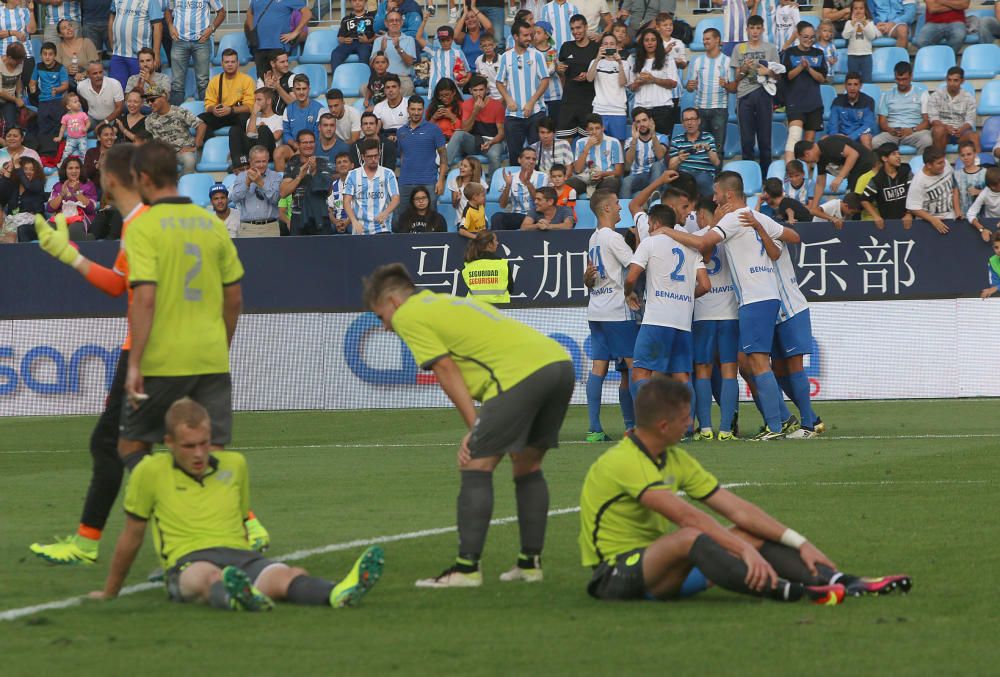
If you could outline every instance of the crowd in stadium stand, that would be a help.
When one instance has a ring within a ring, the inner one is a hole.
[[[0,108],[5,148],[0,154],[0,201],[3,241],[34,239],[33,212],[68,214],[76,239],[119,237],[122,218],[101,198],[100,155],[116,143],[163,139],[177,150],[183,193],[215,209],[235,237],[325,234],[457,231],[468,238],[483,230],[592,228],[585,200],[595,190],[608,188],[627,201],[655,182],[662,193],[676,182],[695,197],[711,196],[714,176],[725,167],[740,172],[753,205],[785,222],[869,220],[880,229],[888,219],[923,220],[945,233],[948,220],[965,218],[989,240],[981,219],[1000,217],[1000,117],[977,122],[997,110],[991,81],[979,93],[970,81],[992,80],[1000,66],[1000,8],[969,11],[969,0],[929,0],[920,10],[912,0],[825,0],[819,16],[806,13],[797,0],[713,0],[694,27],[676,16],[676,0],[610,3],[599,0],[525,2],[515,9],[502,0],[448,4],[448,22],[430,30],[435,14],[413,0],[351,0],[336,32],[310,24],[315,12],[303,1],[250,0],[244,32],[232,31],[214,44],[228,13],[219,0],[198,3],[152,0],[43,0],[44,12],[21,0],[0,5]]]

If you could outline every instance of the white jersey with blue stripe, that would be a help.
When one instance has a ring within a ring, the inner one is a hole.
[[[562,44],[573,39],[570,28],[570,19],[574,14],[582,14],[577,7],[569,2],[561,2],[553,1],[544,6],[538,18],[551,24],[553,28],[552,37],[554,41],[554,48],[558,51]]]
[[[534,170],[527,185],[521,181],[519,172],[514,174],[509,195],[509,202],[510,212],[528,215],[534,212],[535,208],[534,197],[535,190],[549,184],[548,174]]]
[[[652,165],[658,161],[654,152],[653,138],[652,134],[649,140],[643,140],[639,137],[629,137],[625,142],[624,150],[627,151],[635,144],[635,157],[629,173],[632,175],[643,175],[651,171]],[[666,151],[663,159],[668,158],[670,141],[667,135],[663,134],[656,134],[656,136],[664,147]]]
[[[428,92],[433,93],[438,82],[443,78],[455,79],[454,72],[456,63],[461,62],[466,73],[471,72],[471,68],[464,54],[460,48],[454,45],[448,50],[443,50],[439,48],[430,48],[426,50],[431,57],[431,62],[428,85]]]
[[[693,317],[697,270],[706,268],[700,253],[678,243],[662,233],[642,240],[629,263],[640,265],[646,272],[645,308],[641,324],[670,327],[690,332]]]
[[[0,30],[5,31],[15,31],[29,34],[28,27],[31,17],[31,12],[26,7],[10,8],[0,6]],[[8,36],[0,41],[0,54],[5,54],[8,46],[13,43],[20,42],[16,36]],[[21,43],[25,50],[27,58],[34,58],[33,47],[30,39]]]
[[[591,147],[587,153],[586,166],[585,171],[614,171],[615,165],[624,163],[624,155],[619,139],[605,135],[600,143]],[[577,159],[583,155],[588,138],[577,138],[574,154]]]
[[[517,111],[506,111],[507,116],[517,118],[525,118],[540,112],[544,109],[541,100],[537,100],[529,116],[525,116],[523,108],[541,85],[542,80],[548,78],[548,68],[543,54],[533,47],[528,47],[522,54],[518,54],[515,48],[501,55],[497,72],[496,81],[503,84],[510,96],[517,105]]]
[[[729,80],[729,71],[731,66],[729,57],[720,52],[717,57],[711,58],[704,54],[697,56],[690,67],[689,76],[697,80],[697,87],[695,91],[694,105],[695,109],[712,109],[727,108],[729,95],[719,84],[721,78]]]
[[[784,243],[776,242],[782,251],[780,257],[775,263],[775,275],[778,285],[780,306],[777,324],[781,323],[808,309],[809,305],[798,284],[794,268],[788,248]]]
[[[169,0],[169,7],[172,13],[172,23],[177,30],[181,40],[193,42],[199,40],[200,36],[212,25],[215,15],[222,6],[221,0]]]
[[[344,188],[344,194],[352,196],[352,208],[357,218],[362,223],[365,234],[387,233],[392,231],[389,218],[383,223],[376,222],[374,218],[386,208],[392,197],[399,194],[398,184],[394,173],[386,167],[380,166],[376,169],[374,178],[369,178],[364,167],[360,167],[351,171],[347,177]]]
[[[111,11],[113,15],[112,30],[114,47],[113,54],[119,56],[137,59],[139,50],[144,47],[152,47],[152,23],[163,20],[163,8],[160,0],[113,0]]]
[[[556,71],[556,67],[558,59],[558,52],[555,48],[551,48],[543,53],[548,71],[549,83],[545,93],[542,98],[544,102],[555,101],[561,101],[563,94],[563,84]]]
[[[695,300],[694,317],[694,321],[713,320],[738,320],[738,302],[726,254],[724,247],[716,247],[710,261],[705,267],[711,282],[711,290]],[[703,228],[693,233],[702,236],[712,229]]]
[[[596,282],[590,292],[587,313],[587,321],[625,321],[634,319],[634,314],[627,306],[624,294],[624,282],[633,253],[621,234],[613,228],[603,227],[596,229],[590,238],[588,246],[588,259],[597,269],[598,274]]]
[[[61,20],[65,19],[79,23],[82,17],[80,0],[66,0],[58,5],[49,5],[47,13],[47,24],[52,25],[57,25]]]
[[[770,259],[760,238],[754,229],[743,225],[740,220],[740,214],[749,209],[745,207],[725,215],[713,229],[723,237],[721,245],[725,248],[736,292],[741,306],[761,301],[779,299],[777,280],[774,273],[774,262]],[[758,221],[762,224],[769,235],[776,240],[783,234],[783,227],[772,219],[758,212],[752,212]]]

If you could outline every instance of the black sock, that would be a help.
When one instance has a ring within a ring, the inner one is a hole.
[[[751,590],[746,584],[747,567],[742,560],[732,555],[708,535],[702,534],[695,541],[689,553],[689,558],[709,580],[723,588],[738,593],[784,601],[796,601],[802,598],[804,590],[802,585],[779,578],[778,584],[774,589],[766,588],[762,591]]]
[[[230,596],[226,590],[223,582],[220,580],[214,583],[210,586],[208,604],[214,608],[233,611],[230,601]]]
[[[821,565],[817,565],[818,576],[812,575],[802,560],[797,550],[775,542],[766,541],[758,550],[764,558],[775,570],[778,575],[788,580],[810,586],[826,585],[835,573],[831,568]]]
[[[120,406],[112,417],[107,410],[99,420],[92,433],[90,441],[90,451],[92,458],[91,478],[84,504],[80,522],[85,525],[100,530],[104,528],[120,489],[124,473],[124,465],[117,452],[118,422],[120,415]]]
[[[460,471],[461,487],[457,502],[457,520],[459,536],[459,558],[475,564],[480,559],[484,546],[493,510],[494,497],[493,492],[493,476],[491,472],[475,471]]]
[[[549,505],[549,493],[547,484],[542,471],[538,470],[529,474],[515,478],[515,487],[522,556],[528,558],[540,556],[544,543]]]
[[[300,575],[292,580],[288,587],[286,597],[289,602],[302,605],[329,605],[331,592],[335,586],[332,582],[319,578],[306,575]]]

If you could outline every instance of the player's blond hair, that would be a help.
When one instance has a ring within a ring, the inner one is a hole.
[[[377,267],[372,274],[363,280],[363,302],[366,308],[372,309],[387,295],[394,292],[399,292],[409,295],[415,291],[415,286],[412,279],[405,266],[400,263],[393,263]]]
[[[198,428],[204,425],[210,425],[210,418],[208,412],[202,405],[188,397],[184,397],[174,402],[169,408],[165,416],[165,425],[166,433],[172,435],[182,425],[190,429]]]

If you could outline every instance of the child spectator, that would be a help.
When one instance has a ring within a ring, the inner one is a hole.
[[[429,191],[424,186],[419,186],[412,191],[410,198],[410,207],[401,215],[398,228],[395,232],[405,233],[446,232],[448,227],[441,214],[434,209],[431,200]]]
[[[801,17],[797,0],[781,0],[775,13],[774,22],[775,39],[774,43],[779,52],[783,52],[793,45],[797,39],[797,24],[801,21]]]
[[[961,171],[955,173],[956,186],[959,192],[960,207],[959,216],[967,212],[986,184],[986,170],[979,163],[979,158],[975,148],[975,144],[971,141],[964,141],[959,144],[959,157],[963,165]]]
[[[353,53],[361,63],[368,63],[371,57],[372,45],[375,39],[375,18],[374,14],[366,10],[366,0],[351,0],[351,14],[346,13],[341,22],[337,37],[339,45],[332,51],[330,59],[331,73],[335,73],[337,68]]]
[[[490,34],[484,34],[480,40],[480,47],[482,54],[475,60],[475,71],[486,79],[488,84],[489,97],[500,101],[502,98],[496,86],[496,79],[499,57],[496,48],[496,39]]]
[[[867,4],[864,0],[855,0],[851,7],[851,18],[844,24],[843,37],[848,43],[848,71],[860,73],[863,84],[872,82],[873,41],[880,36],[879,30],[872,20]]]
[[[806,181],[805,169],[803,163],[797,159],[786,163],[785,174],[785,178],[783,182],[783,191],[785,195],[803,204],[807,202],[812,191],[810,183]]]
[[[464,220],[462,215],[468,202],[465,197],[464,186],[473,183],[482,185],[482,166],[479,160],[473,157],[466,157],[460,162],[457,175],[450,177],[447,182],[446,190],[450,191],[452,204],[457,216],[457,224],[460,228]]]
[[[862,205],[878,230],[885,229],[885,219],[902,219],[904,228],[909,228],[912,223],[912,215],[906,208],[906,199],[912,179],[910,164],[903,163],[897,144],[889,143],[879,147],[876,152],[879,159],[880,168],[867,184],[862,194]]]
[[[551,186],[555,189],[557,194],[556,205],[569,208],[573,215],[574,225],[577,220],[575,209],[577,197],[577,193],[575,189],[566,183],[567,175],[567,169],[565,165],[559,164],[553,164],[549,170],[549,178]]]
[[[832,223],[837,230],[842,229],[845,220],[851,220],[860,215],[861,209],[860,195],[850,191],[841,198],[835,198],[821,204],[817,207],[807,207],[813,216],[813,221]]]
[[[823,20],[819,25],[817,32],[817,40],[815,46],[823,52],[828,67],[827,78],[827,82],[832,81],[836,65],[839,60],[839,52],[834,42],[835,30],[833,22],[829,20]]]
[[[90,119],[87,113],[83,111],[81,103],[77,94],[68,91],[63,97],[63,103],[66,113],[62,116],[59,133],[54,139],[57,146],[65,136],[66,142],[63,154],[64,158],[75,156],[81,158],[85,157],[87,150],[87,136],[90,125]]]
[[[479,233],[486,229],[485,203],[486,194],[485,190],[481,184],[469,182],[464,186],[463,193],[467,203],[461,215],[462,222],[459,226],[459,235],[469,239],[475,239]]]
[[[610,33],[615,39],[617,48],[622,59],[626,59],[630,56],[632,51],[631,46],[631,41],[629,37],[627,25],[620,21],[613,23]]]
[[[761,201],[772,210],[774,219],[792,225],[798,222],[807,222],[811,220],[812,214],[802,202],[794,198],[788,196],[784,193],[782,181],[775,177],[765,180]]]
[[[371,67],[372,71],[369,79],[367,83],[362,85],[361,93],[364,100],[365,110],[371,112],[375,106],[386,98],[384,91],[386,76],[390,62],[383,52],[379,52],[372,57],[371,62]]]
[[[983,226],[979,219],[980,213],[985,218],[1000,218],[1000,167],[991,167],[985,171],[985,187],[979,194],[967,210],[965,216],[969,223],[979,231],[984,241],[990,241],[991,237],[990,231]],[[993,234],[994,246],[994,252],[997,248],[997,237]],[[1000,272],[1000,268],[993,267]],[[998,258],[994,255],[993,259]]]
[[[989,277],[991,286],[985,289],[981,293],[981,298],[985,300],[997,292],[1000,287],[1000,229],[992,235],[992,247],[995,254],[989,258],[988,263]]]
[[[63,113],[62,95],[69,89],[70,84],[67,69],[56,60],[56,46],[51,43],[45,43],[41,50],[42,62],[36,65],[29,84],[29,91],[33,94],[37,94],[38,106],[39,152],[48,156],[55,153],[52,140],[59,130]]]
[[[547,111],[547,116],[554,120],[559,118],[559,109],[563,94],[563,87],[562,82],[555,70],[558,58],[558,51],[553,45],[552,37],[553,27],[547,21],[538,21],[534,27],[533,44],[534,48],[543,54],[548,72],[549,84],[542,98]]]

